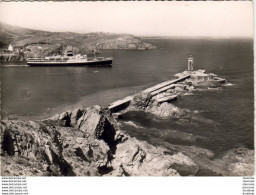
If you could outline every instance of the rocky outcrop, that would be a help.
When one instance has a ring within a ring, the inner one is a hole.
[[[172,155],[179,154],[176,156],[184,156],[179,160],[191,159],[196,166],[192,166],[192,163],[190,166],[186,166],[186,163],[174,163],[171,167],[177,171],[181,176],[193,175],[194,176],[250,176],[254,175],[254,150],[246,148],[241,148],[233,149],[228,151],[220,157],[216,158],[213,152],[207,149],[206,149],[191,145],[177,145],[163,140],[155,137],[148,136],[147,139],[148,143],[152,144],[154,146],[158,146],[161,142],[161,148],[164,149],[164,154],[168,154]]]
[[[192,118],[194,114],[194,113],[187,109],[182,109],[177,107],[170,103],[166,102],[158,103],[157,99],[151,95],[149,94],[151,93],[140,92],[133,97],[128,108],[121,113],[123,113],[131,111],[143,111],[151,113],[163,119],[171,118],[176,119],[185,119]]]
[[[186,119],[191,118],[193,113],[187,109],[182,109],[177,107],[170,103],[165,102],[159,105],[153,105],[146,109],[148,112],[152,113],[157,116],[164,119],[165,118],[183,119]]]
[[[190,158],[186,156],[181,153],[174,153],[171,151],[161,147],[156,147],[149,144],[147,142],[139,141],[134,138],[130,138],[125,142],[117,145],[117,149],[116,151],[115,158],[112,163],[115,168],[115,172],[111,173],[112,175],[139,176],[166,176],[191,175],[195,175],[199,168]]]
[[[15,122],[14,124],[6,123],[5,125],[2,147],[3,152],[2,155],[2,175],[53,175],[58,176],[62,175],[67,176],[73,176],[78,175],[82,176],[91,175],[97,176],[102,174],[100,170],[110,168],[110,164],[111,154],[109,146],[102,140],[96,140],[84,133],[78,130],[67,128],[62,128],[57,130],[53,130],[52,127],[48,127],[44,125],[40,126],[46,131],[41,132],[39,128],[34,129],[29,122]],[[21,170],[17,172],[17,168],[13,170],[13,167],[17,166],[18,164]],[[36,127],[39,123],[34,123]],[[53,135],[48,135],[49,131]]]
[[[152,102],[151,103],[152,97],[150,94],[151,93],[141,92],[133,96],[133,97],[130,104],[130,109],[139,110],[143,110],[147,108]]]
[[[16,121],[14,122],[8,121],[1,123],[1,137],[2,137],[1,141],[2,151],[1,155],[5,155],[5,157],[13,157],[17,160],[22,157],[28,161],[27,164],[23,162],[22,166],[32,166],[36,165],[32,162],[37,162],[36,164],[40,164],[40,166],[45,168],[39,171],[46,172],[46,171],[51,175],[58,175],[62,174],[69,175],[74,175],[73,171],[72,171],[63,157],[62,152],[63,149],[60,138],[60,133],[53,128],[48,128],[41,123],[37,123],[30,121],[26,122],[22,121]],[[6,164],[2,169],[2,173],[5,175],[7,171],[12,171],[12,169],[8,169]]]
[[[254,152],[255,151],[244,148],[236,148],[238,149],[233,149],[226,152],[221,159],[216,159],[214,162],[214,163],[223,165],[225,167],[226,175],[233,176],[253,176],[254,174]]]
[[[211,151],[193,146],[187,146],[177,145],[161,141],[161,147],[155,137],[153,142],[146,142],[131,137],[122,131],[121,127],[115,120],[109,110],[96,106],[88,108],[80,108],[73,111],[64,112],[42,121],[31,121],[7,120],[1,122],[1,171],[2,175],[51,176],[156,176],[222,175],[253,175],[254,167],[254,151],[243,148],[229,151],[222,157],[218,159],[214,159],[214,155]]]
[[[94,106],[86,109],[77,109],[71,112],[65,112],[42,121],[26,121],[12,120],[2,121],[1,128],[1,149],[2,175],[17,175],[66,176],[73,176],[78,175],[83,176],[120,175],[118,176],[149,175],[193,175],[198,171],[198,166],[188,157],[181,153],[174,153],[161,147],[156,147],[145,142],[130,137],[123,132],[109,111],[98,106]],[[185,171],[180,167],[185,167]]]

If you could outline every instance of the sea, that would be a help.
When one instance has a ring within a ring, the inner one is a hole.
[[[247,39],[187,38],[183,39],[173,38],[146,38],[142,40],[155,45],[158,49],[150,50],[103,50],[102,56],[113,57],[113,66],[108,68],[96,67],[28,67],[24,65],[12,63],[7,64],[1,64],[1,112],[3,119],[19,119],[34,120],[43,119],[64,111],[71,110],[82,106],[87,107],[95,104],[105,106],[118,99],[133,94],[153,85],[174,78],[174,74],[184,71],[187,66],[187,59],[191,53],[194,58],[194,69],[202,69],[214,73],[227,80],[227,84],[220,88],[198,90],[189,95],[180,97],[174,104],[180,108],[185,108],[196,113],[196,118],[188,120],[161,119],[146,112],[130,112],[125,114],[121,122],[125,131],[132,136],[145,140],[154,137],[161,141],[182,145],[196,146],[213,151],[216,156],[220,155],[231,149],[242,147],[254,149],[254,74],[253,39]]]

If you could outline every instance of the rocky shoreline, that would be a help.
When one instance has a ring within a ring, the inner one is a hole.
[[[170,151],[160,147],[155,147],[145,142],[132,138],[121,130],[109,111],[98,106],[85,109],[76,109],[70,113],[66,112],[48,119],[41,121],[2,121],[2,129],[1,133],[2,139],[2,149],[1,153],[2,157],[2,175],[25,175],[30,176],[34,175],[47,176],[51,175],[58,176],[62,175],[67,176],[89,176],[112,175],[118,176],[147,175],[180,175],[177,171],[171,168],[171,164],[184,164],[192,168],[196,166],[192,161],[180,153],[169,155]]]
[[[99,106],[94,106],[86,109],[77,109],[71,112],[65,112],[60,115],[56,115],[48,119],[40,121],[31,121],[7,120],[1,122],[1,171],[3,176],[16,176],[20,175],[33,176],[180,176],[194,176],[198,175],[219,176],[236,176],[253,175],[254,165],[254,151],[244,148],[240,148],[229,151],[220,159],[213,159],[214,155],[211,151],[193,146],[183,146],[167,143],[157,146],[130,136],[122,130],[121,125],[114,119],[109,111]]]
[[[161,141],[161,145],[158,144],[158,137],[149,142],[143,141],[129,135],[123,130],[122,125],[115,115],[108,109],[96,105],[88,108],[81,107],[74,110],[55,115],[47,119],[36,121],[14,120],[1,120],[1,170],[2,176],[16,176],[20,175],[31,176],[207,176],[246,176],[254,174],[254,151],[246,148],[239,148],[228,151],[220,158],[214,158],[214,153],[209,150],[190,145],[186,146]],[[131,101],[130,105],[122,114],[132,110],[149,112],[164,119],[171,118],[180,120],[196,118],[196,113],[186,109],[181,109],[175,106],[168,101],[159,103],[156,98],[152,98],[149,94],[138,93]],[[189,90],[195,90],[191,87],[181,87],[180,83],[171,91],[161,93],[157,95],[164,95],[163,93],[170,93],[180,95],[189,92]],[[189,83],[183,82],[182,85],[185,86]],[[213,88],[212,82],[207,83]]]

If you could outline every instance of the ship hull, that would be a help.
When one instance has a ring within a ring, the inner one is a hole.
[[[95,61],[76,62],[27,62],[27,65],[32,66],[36,66],[34,67],[41,66],[97,66],[95,67],[99,66],[110,67],[112,66],[112,59],[109,60]]]

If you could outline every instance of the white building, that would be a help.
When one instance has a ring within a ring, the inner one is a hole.
[[[13,46],[10,44],[8,47],[8,49],[9,51],[13,51]]]

